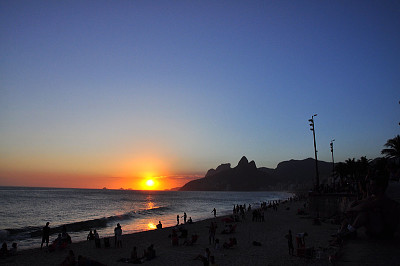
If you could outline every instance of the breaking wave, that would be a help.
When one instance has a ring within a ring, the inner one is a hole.
[[[113,223],[125,220],[135,219],[136,217],[146,215],[160,215],[169,210],[169,207],[156,207],[156,208],[133,211],[128,212],[118,215],[113,216],[94,219],[69,223],[63,225],[59,225],[54,227],[50,225],[50,234],[54,234],[61,233],[64,225],[66,226],[68,232],[77,232],[97,228],[101,228],[106,227],[109,223]],[[11,237],[14,239],[21,239],[25,238],[29,235],[31,237],[40,237],[42,234],[42,227],[36,226],[28,226],[30,227],[16,228],[12,228],[8,229],[0,230],[0,239],[5,240]]]

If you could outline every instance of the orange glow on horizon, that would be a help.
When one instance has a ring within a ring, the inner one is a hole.
[[[192,180],[204,177],[201,175],[192,174],[184,175],[175,175],[160,171],[142,171],[137,174],[133,173],[126,175],[107,174],[101,175],[95,173],[91,174],[89,173],[71,172],[31,171],[6,170],[0,169],[0,185],[5,186],[49,187],[70,188],[77,188],[100,189],[104,188],[111,189],[115,189],[150,190],[166,190],[182,186]]]
[[[113,174],[116,176],[121,176],[125,181],[120,180],[121,182],[121,187],[130,187],[136,190],[160,190],[169,189],[169,183],[164,182],[164,177],[170,174],[171,162],[160,156],[156,154],[149,152],[140,155],[125,159],[120,161],[120,163],[117,167],[118,171]]]
[[[157,190],[164,189],[162,185],[162,184],[163,183],[158,180],[160,179],[152,176],[148,176],[148,174],[146,177],[141,179],[139,189],[142,190]]]

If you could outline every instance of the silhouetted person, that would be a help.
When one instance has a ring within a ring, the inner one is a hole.
[[[292,234],[290,229],[288,233],[285,237],[286,237],[288,241],[288,246],[290,256],[291,254],[292,256],[294,252],[293,239]]]
[[[142,263],[142,259],[140,256],[139,258],[137,252],[137,248],[138,247],[134,246],[132,251],[131,254],[129,261],[131,263],[136,264],[140,264]]]
[[[43,243],[46,242],[46,247],[48,247],[50,232],[49,221],[48,223],[47,221],[46,226],[44,226],[42,232],[42,237],[41,248],[42,250]]]
[[[162,229],[162,224],[160,220],[156,227],[158,229]]]
[[[122,229],[119,223],[118,223],[116,228],[114,229],[115,237],[115,246],[118,247],[122,247]]]
[[[215,218],[216,216],[216,209],[214,208],[212,212],[214,215]]]
[[[12,245],[11,249],[10,250],[10,254],[12,255],[16,255],[17,253],[17,243],[14,242]]]
[[[95,244],[96,248],[101,248],[101,244],[99,235],[97,231],[95,229],[94,232],[94,236]]]
[[[209,244],[213,243],[213,245],[215,241],[215,237],[217,225],[215,224],[213,223],[215,222],[211,222],[210,226],[209,227]]]
[[[94,240],[95,238],[94,239],[94,235],[91,229],[87,237],[87,240]]]
[[[178,214],[177,216],[177,225],[179,225],[179,218],[180,218]]]
[[[186,221],[187,215],[185,211],[183,216],[182,217],[184,218],[184,222],[186,225]]]
[[[0,250],[0,256],[8,256],[8,249],[7,244],[5,241],[2,245],[1,249]]]
[[[203,265],[207,265],[208,266],[210,261],[210,258],[211,254],[209,248],[206,248],[205,251],[204,255],[200,254],[193,259],[197,260],[201,260],[203,263]]]
[[[63,242],[68,243],[66,244],[71,244],[72,242],[70,235],[67,232],[67,230],[66,225],[63,225],[62,229],[62,233],[61,235]]]
[[[144,251],[144,255],[146,259],[146,260],[150,260],[156,257],[156,252],[154,248],[154,245],[152,244]]]

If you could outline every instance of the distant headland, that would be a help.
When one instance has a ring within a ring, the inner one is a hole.
[[[209,169],[204,178],[197,179],[189,182],[179,189],[181,191],[257,191],[280,190],[288,190],[307,189],[312,187],[313,182],[315,175],[315,160],[311,158],[300,160],[290,160],[279,163],[275,169],[263,167],[257,168],[255,161],[249,161],[244,155],[240,160],[237,166],[232,168],[230,163],[225,163],[220,165],[215,169]],[[321,179],[325,179],[330,177],[332,173],[332,163],[322,161],[318,161],[319,173]]]

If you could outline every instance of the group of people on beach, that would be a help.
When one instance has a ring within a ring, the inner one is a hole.
[[[4,242],[0,250],[0,258],[2,258],[15,255],[17,254],[17,243],[14,242],[9,250],[6,242]]]
[[[82,266],[92,265],[101,266],[105,266],[105,264],[99,262],[83,256],[82,255],[78,255],[78,259],[76,260],[73,250],[69,250],[67,257],[64,259],[60,265],[63,266],[77,266],[75,265]]]
[[[366,177],[365,188],[366,192],[363,197],[351,203],[348,209],[343,214],[342,224],[338,232],[335,236],[335,241],[341,241],[344,239],[353,238],[359,228],[365,227],[367,234],[373,237],[382,238],[388,238],[392,236],[396,230],[400,220],[399,213],[399,204],[388,197],[385,193],[388,184],[387,180],[378,173],[374,173]],[[280,201],[271,201],[270,203],[262,202],[260,208],[254,208],[250,205],[234,205],[232,219],[225,220],[225,223],[228,227],[221,232],[232,232],[231,228],[237,225],[232,222],[239,221],[238,217],[245,221],[246,213],[252,213],[252,221],[264,221],[264,211],[270,208],[276,211],[281,203]],[[189,237],[188,228],[184,225],[192,223],[192,219],[184,212],[183,215],[177,215],[177,227],[172,227],[172,232],[170,236],[172,245],[179,246],[179,239],[183,239],[183,245],[191,245],[197,241],[199,235],[193,234]],[[223,248],[231,248],[238,244],[235,237],[229,237],[221,246],[219,239],[216,238],[217,222],[213,219],[210,224],[208,234],[208,242],[216,250]],[[143,254],[139,256],[138,251],[136,246],[134,246],[129,257],[121,259],[120,261],[132,263],[141,263],[146,260],[150,260],[156,257],[156,254],[153,243],[150,246],[143,250]],[[305,232],[292,234],[291,230],[284,236],[287,240],[289,254],[294,256],[294,249],[305,249],[305,238],[308,234]],[[202,261],[204,265],[211,265],[215,264],[215,257],[211,255],[210,248],[206,248],[204,254],[200,254],[194,259]],[[120,224],[118,223],[114,230],[114,235],[115,239],[114,246],[118,248],[122,248],[122,229]],[[49,247],[49,238],[50,232],[49,221],[43,229],[41,249],[45,243]],[[64,225],[62,234],[54,241],[52,245],[56,244],[59,237],[63,242],[72,243]],[[90,230],[86,240],[101,240],[96,230]],[[76,261],[72,251],[65,260],[65,265],[71,265],[67,261]],[[211,211],[214,218],[217,217],[217,212],[215,208]],[[163,229],[162,224],[160,220],[156,229]],[[78,257],[77,263],[80,261],[86,261],[84,257]],[[261,243],[254,241],[252,245],[261,245]],[[183,224],[180,224],[180,218],[183,218]],[[291,198],[287,201],[295,200],[295,198]],[[293,240],[295,240],[296,247]]]
[[[62,232],[58,234],[57,238],[49,245],[50,229],[49,222],[47,222],[45,226],[44,226],[42,230],[42,234],[41,249],[43,248],[43,244],[46,243],[46,246],[50,252],[54,251],[57,249],[63,249],[67,247],[68,245],[72,243],[72,240],[70,236],[67,232],[67,229],[65,225],[62,228]]]
[[[150,246],[143,250],[143,256],[138,256],[137,248],[135,245],[132,250],[129,258],[122,258],[117,261],[121,262],[137,264],[140,264],[144,262],[144,261],[148,261],[154,259],[156,256],[156,251],[153,244],[150,245]]]
[[[193,223],[193,221],[191,217],[189,217],[188,221],[187,219],[187,215],[185,211],[183,214],[183,216],[180,216],[178,213],[177,218],[177,225],[181,224],[180,223],[180,218],[183,218],[184,224],[188,223],[189,224]]]

